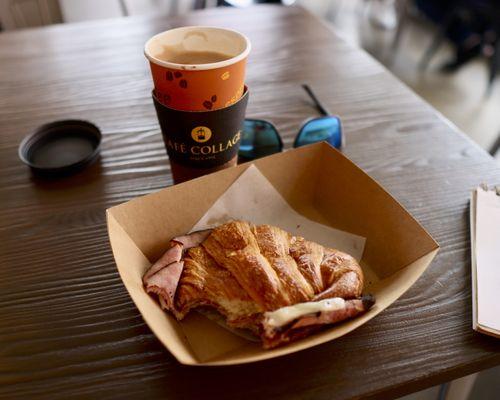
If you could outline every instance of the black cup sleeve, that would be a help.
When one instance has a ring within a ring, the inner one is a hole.
[[[179,164],[195,168],[210,168],[222,165],[234,158],[238,153],[249,93],[246,87],[243,96],[235,103],[225,108],[208,111],[185,111],[173,109],[160,103],[153,93],[153,98],[165,145],[169,158]]]

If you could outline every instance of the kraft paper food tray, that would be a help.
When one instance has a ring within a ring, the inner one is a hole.
[[[244,164],[212,174],[135,199],[107,210],[109,237],[118,269],[125,286],[146,322],[158,338],[181,363],[189,365],[227,365],[253,362],[296,352],[338,338],[370,320],[400,297],[423,273],[437,253],[439,246],[425,230],[391,195],[347,158],[327,144],[319,143],[256,160],[253,163],[297,212],[310,219],[367,238],[361,264],[366,275],[370,277],[363,292],[375,294],[376,304],[366,314],[334,326],[302,340],[271,350],[263,350],[260,345],[237,336],[196,312],[192,312],[181,323],[161,309],[156,300],[146,293],[142,284],[142,275],[163,252],[170,238],[188,232],[212,205],[251,164]]]

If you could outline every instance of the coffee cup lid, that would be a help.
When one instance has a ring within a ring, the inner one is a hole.
[[[92,123],[80,120],[62,120],[43,125],[22,140],[19,147],[19,156],[22,162],[29,166],[35,175],[46,177],[57,177],[70,175],[83,169],[92,163],[98,158],[102,136],[100,130]]]

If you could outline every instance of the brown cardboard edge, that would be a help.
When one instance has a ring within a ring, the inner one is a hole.
[[[379,181],[368,174],[353,161],[350,158],[327,142],[322,142],[323,150],[322,156],[324,155],[324,151],[328,151],[339,154],[342,157],[354,168],[359,170],[370,180],[377,186],[389,197],[396,203],[398,204],[400,208],[408,213],[418,225],[433,241],[438,248],[439,244],[411,213],[407,210],[405,206],[398,201]]]
[[[114,217],[111,210],[107,208],[106,215],[109,240],[116,266],[123,284],[137,309],[144,320],[155,336],[172,355],[181,363],[187,365],[200,365],[194,354],[190,350],[190,345],[183,335],[182,330],[175,318],[158,307],[165,316],[170,320],[174,337],[176,337],[178,342],[182,342],[183,346],[174,346],[162,340],[163,335],[156,332],[154,325],[150,322],[149,317],[142,312],[139,305],[142,304],[142,300],[132,292],[126,283],[129,279],[123,270],[119,265],[119,261],[120,257],[115,250],[116,246],[116,242],[120,237],[127,242],[127,246],[130,246],[130,249],[135,249],[136,253],[142,255],[144,261],[149,268],[150,263],[147,258],[136,245]],[[156,302],[148,296],[146,297],[157,306]],[[114,236],[110,233],[114,231]]]
[[[413,221],[420,232],[426,240],[425,245],[421,252],[416,255],[413,260],[417,260],[429,252],[435,249],[439,249],[440,245],[426,229],[401,202],[396,199],[384,186],[366,172],[343,153],[335,148],[327,142],[321,142],[322,150],[321,156],[323,161],[327,157],[329,153],[335,157],[339,157],[349,164],[351,168],[358,170],[371,184],[375,186],[397,206],[399,212],[405,214]],[[351,229],[346,229],[340,225],[339,229],[343,229],[359,235],[364,236],[363,232],[357,232]],[[314,197],[314,204],[317,205],[317,196],[315,192]]]

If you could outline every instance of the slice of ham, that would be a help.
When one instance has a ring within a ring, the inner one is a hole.
[[[346,300],[341,302],[339,306],[332,310],[326,310],[313,313],[308,313],[298,316],[291,321],[285,320],[283,324],[276,323],[276,319],[272,315],[276,315],[276,311],[264,314],[261,337],[264,347],[269,349],[306,336],[320,329],[326,325],[334,324],[354,317],[369,310],[375,302],[374,296],[366,295],[358,299]]]
[[[175,294],[184,266],[184,261],[180,261],[178,262],[173,262],[166,267],[153,274],[150,278],[147,279],[146,288],[147,292],[156,294],[159,297],[162,308],[169,310],[176,314],[174,303]]]
[[[177,287],[184,268],[184,261],[181,260],[185,251],[189,249],[200,245],[206,238],[210,234],[211,230],[195,231],[190,234],[176,237],[170,241],[170,247],[163,255],[160,259],[153,264],[143,277],[143,282],[146,287],[146,292],[158,295],[162,308],[170,311],[177,315],[177,312],[174,305],[174,300]]]
[[[186,235],[176,237],[170,242],[176,242],[182,245],[184,251],[185,251],[193,247],[199,246],[209,235],[212,231],[212,229],[208,229],[204,230],[196,231]]]
[[[168,266],[174,263],[181,261],[183,253],[183,248],[182,244],[172,241],[171,243],[171,247],[164,253],[162,257],[155,262],[146,273],[143,277],[143,283],[146,285],[150,278],[158,272]]]

